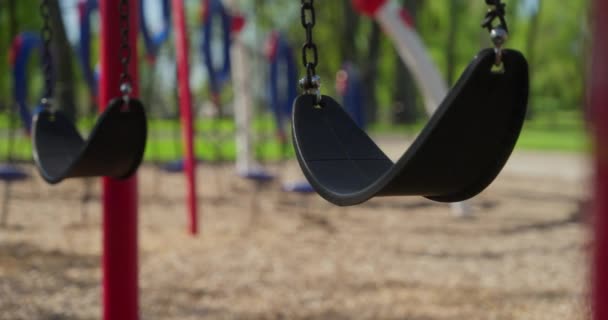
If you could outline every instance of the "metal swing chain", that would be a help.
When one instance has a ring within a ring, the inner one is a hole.
[[[41,29],[41,36],[43,43],[43,50],[42,54],[45,83],[45,91],[41,103],[43,107],[47,108],[51,107],[51,103],[53,91],[52,85],[53,77],[53,69],[51,53],[51,48],[50,48],[53,37],[53,33],[50,22],[50,9],[48,0],[43,0],[39,8],[43,21],[43,25]]]
[[[496,60],[495,64],[498,66],[502,65],[502,49],[508,38],[508,34],[509,32],[507,23],[505,18],[506,12],[506,4],[499,0],[484,0],[489,7],[484,20],[481,26],[487,29],[490,34],[493,43],[495,47],[496,56]],[[499,21],[498,25],[493,25],[497,18]]]
[[[299,83],[301,88],[305,94],[315,95],[317,99],[318,104],[321,100],[321,94],[320,90],[321,82],[320,78],[316,73],[316,68],[319,62],[318,49],[313,40],[313,30],[316,23],[316,15],[314,7],[314,0],[301,0],[301,23],[306,32],[306,41],[302,48],[302,58],[303,64],[306,69],[306,77],[302,78]]]
[[[120,52],[122,68],[122,72],[120,76],[120,90],[123,95],[124,100],[127,102],[132,91],[132,78],[129,72],[129,65],[131,58],[131,47],[129,43],[129,31],[130,33],[129,24],[129,0],[121,0],[119,5],[120,17],[121,41]]]

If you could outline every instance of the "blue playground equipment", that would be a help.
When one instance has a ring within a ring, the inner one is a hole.
[[[171,161],[166,163],[161,166],[162,170],[167,172],[170,173],[180,173],[184,171],[185,167],[184,160],[182,159],[176,159],[178,160]]]
[[[227,84],[230,79],[231,73],[230,46],[231,46],[231,18],[220,0],[205,0],[204,3],[202,19],[202,41],[201,50],[203,54],[204,63],[207,69],[209,77],[210,89],[212,94],[217,95],[221,92],[223,86]],[[220,19],[222,32],[222,62],[220,66],[215,60],[212,48],[214,30],[214,19]]]
[[[307,182],[305,181],[300,181],[298,182],[288,183],[284,183],[282,189],[283,187],[283,191],[292,193],[305,194],[310,194],[315,192],[314,188]]]
[[[153,34],[148,25],[148,18],[145,12],[146,0],[139,0],[140,8],[140,27],[148,59],[154,59],[158,56],[160,48],[169,38],[171,34],[171,13],[169,0],[161,0],[161,6],[163,26],[159,32]]]
[[[203,56],[203,61],[207,70],[209,87],[210,99],[214,109],[214,120],[217,120],[223,117],[223,111],[221,99],[221,93],[223,89],[231,80],[231,59],[230,55],[232,28],[232,18],[229,13],[220,0],[204,0],[201,13],[201,32],[202,38],[201,49]],[[233,132],[227,133],[223,132],[219,121],[214,121],[213,120],[211,134],[204,139],[212,142],[214,151],[214,159],[210,159],[210,162],[222,162],[224,157],[222,147],[228,136],[233,137]],[[216,50],[217,46],[221,47],[221,53]],[[221,35],[221,39],[216,39],[216,35]],[[222,61],[218,61],[221,56]]]
[[[269,69],[268,98],[271,111],[274,117],[278,134],[282,141],[283,155],[286,156],[288,147],[285,129],[287,123],[291,120],[292,110],[292,105],[297,96],[298,71],[292,48],[287,41],[285,37],[278,32],[273,32],[269,38],[267,57],[269,61]],[[305,181],[297,181],[299,182],[285,183],[282,186],[283,191],[292,193],[307,194],[314,192],[310,184]]]
[[[95,69],[91,61],[91,28],[92,24],[91,21],[93,13],[98,10],[98,4],[97,0],[81,0],[78,4],[80,30],[79,43],[77,47],[77,55],[83,71],[83,76],[91,93],[92,99],[96,98],[98,94],[99,73]]]
[[[155,33],[149,22],[151,20],[146,13],[146,6],[147,0],[139,0],[140,8],[139,14],[140,20],[140,29],[144,41],[144,45],[147,61],[153,73],[156,68],[156,60],[160,53],[162,46],[170,39],[172,27],[171,24],[171,5],[169,0],[160,0],[161,12],[161,26]],[[169,173],[179,173],[184,171],[184,163],[183,159],[178,159],[169,162],[161,163],[157,166],[163,171]],[[148,92],[150,89],[154,91],[154,75],[152,78],[145,95],[150,99],[154,92]],[[155,104],[147,103],[150,107]]]
[[[275,121],[280,134],[284,137],[285,124],[290,121],[292,105],[298,94],[297,90],[298,74],[297,66],[293,54],[292,49],[283,35],[276,32],[271,35],[268,54],[269,62],[269,83],[268,88],[269,102],[271,110],[275,118]]]
[[[26,179],[30,176],[28,174],[17,166],[11,163],[0,164],[0,181],[11,182],[21,181]]]
[[[41,39],[37,33],[29,32],[21,32],[15,39],[11,48],[12,64],[13,88],[13,95],[17,104],[19,116],[27,133],[29,134],[32,124],[32,118],[33,114],[28,105],[27,99],[28,93],[27,64],[34,50],[39,50],[41,46]]]
[[[19,116],[27,134],[29,134],[32,122],[32,116],[27,106],[27,79],[26,75],[27,63],[32,50],[38,49],[41,43],[39,38],[34,33],[22,33],[15,38],[12,44],[10,53],[13,79],[13,93],[17,107]],[[13,153],[15,145],[15,134],[16,127],[13,106],[7,106],[9,127],[7,129],[7,135],[6,139],[7,145],[7,155],[4,163],[0,164],[0,181],[4,181],[4,192],[2,205],[0,215],[0,225],[5,226],[7,222],[9,211],[9,203],[12,183],[25,180],[29,178],[28,174],[18,166],[14,164]]]
[[[249,170],[245,172],[240,172],[238,173],[241,178],[259,183],[272,182],[275,178],[275,176],[264,170],[260,168],[259,169],[255,169]]]

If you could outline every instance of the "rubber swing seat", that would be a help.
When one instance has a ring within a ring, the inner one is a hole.
[[[52,184],[58,183],[67,178],[105,176],[120,179],[126,178],[132,175],[142,162],[145,149],[147,134],[147,124],[143,105],[137,99],[129,99],[127,103],[120,97],[112,101],[100,116],[88,139],[83,139],[72,122],[63,113],[56,111],[44,110],[35,115],[32,135],[33,141],[34,160],[44,180]]]
[[[262,169],[250,169],[252,170],[242,171],[244,172],[239,172],[238,175],[244,179],[259,183],[264,183],[273,181],[275,178],[275,176],[266,171]]]
[[[160,166],[162,170],[168,173],[179,173],[183,172],[185,168],[185,164],[184,159],[179,159],[164,163]]]
[[[27,173],[18,167],[12,164],[0,164],[0,181],[13,182],[25,180],[29,177]]]
[[[494,50],[488,48],[477,55],[411,146],[396,163],[392,162],[362,129],[358,127],[340,105],[328,96],[323,97],[320,106],[315,106],[315,96],[302,95],[295,101],[293,119],[293,137],[297,159],[305,175],[315,190],[328,201],[341,206],[356,205],[376,196],[422,196],[438,202],[456,202],[468,199],[482,192],[498,175],[508,160],[518,139],[526,114],[529,88],[528,67],[526,60],[521,53],[511,50],[503,50],[503,70],[499,72],[492,70],[496,59]]]
[[[291,193],[306,194],[314,193],[315,191],[311,185],[306,181],[305,181],[300,182],[286,183],[283,185],[283,191]]]

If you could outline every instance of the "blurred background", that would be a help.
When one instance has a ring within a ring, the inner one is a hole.
[[[190,79],[195,117],[195,138],[201,233],[197,238],[187,235],[185,179],[181,176],[183,152],[176,88],[177,84],[173,28],[153,55],[139,37],[140,94],[148,110],[149,132],[145,163],[139,171],[140,201],[140,313],[146,319],[589,319],[588,286],[588,205],[590,194],[586,102],[591,40],[590,1],[506,0],[510,35],[507,46],[523,52],[529,62],[531,83],[528,116],[514,155],[493,186],[466,204],[464,212],[421,198],[380,198],[355,207],[338,208],[320,199],[307,185],[295,160],[287,120],[279,120],[269,92],[273,35],[279,34],[298,66],[296,82],[287,75],[277,81],[280,89],[293,88],[304,71],[299,58],[305,35],[300,22],[300,1],[246,0],[224,1],[230,15],[246,19],[238,38],[247,55],[250,127],[247,134],[252,152],[249,160],[270,176],[245,176],[235,168],[238,126],[234,121],[240,92],[228,75],[217,91],[205,64],[203,48],[203,0],[185,0],[190,52]],[[0,173],[3,190],[0,217],[0,319],[96,319],[100,313],[101,196],[99,183],[93,179],[69,181],[51,189],[40,179],[32,163],[31,143],[19,110],[34,110],[43,93],[44,77],[36,48],[23,62],[22,82],[16,81],[13,70],[26,37],[23,32],[38,33],[42,25],[38,0],[0,0],[0,163],[14,164],[22,175],[19,179]],[[314,37],[320,51],[317,71],[323,80],[322,92],[358,105],[368,131],[392,159],[399,157],[428,120],[418,82],[399,56],[394,44],[375,20],[357,13],[350,0],[315,1],[317,20]],[[56,104],[71,116],[85,135],[94,125],[97,111],[96,86],[99,55],[99,14],[91,9],[90,41],[83,42],[83,0],[50,0],[55,61]],[[479,50],[492,46],[487,31],[480,26],[488,6],[481,0],[394,0],[408,10],[410,19],[444,81],[451,87]],[[162,0],[143,0],[146,25],[152,34],[162,34],[168,27]],[[221,69],[224,45],[221,22],[215,22],[210,49],[215,67]],[[355,94],[346,95],[345,80],[357,78]]]
[[[566,151],[585,151],[587,146],[585,137],[582,113],[585,103],[585,84],[589,46],[588,1],[571,1],[567,3],[557,3],[539,0],[508,1],[508,19],[511,30],[508,46],[522,51],[528,58],[532,80],[529,119],[518,148]],[[320,49],[321,61],[318,71],[324,81],[323,93],[336,95],[335,73],[347,62],[354,64],[361,74],[365,113],[373,132],[384,133],[415,132],[426,122],[423,99],[417,92],[417,84],[398,55],[393,45],[376,22],[355,12],[349,0],[323,2],[318,11],[318,26],[315,30],[315,39]],[[487,32],[479,26],[486,4],[482,1],[460,0],[435,2],[429,1],[406,0],[401,2],[409,11],[433,61],[449,84],[453,84],[477,51],[490,45]],[[243,36],[248,46],[262,52],[268,35],[274,30],[284,34],[293,48],[299,65],[299,49],[304,35],[299,24],[299,7],[265,0],[239,1],[239,9],[256,28],[246,28]],[[197,110],[209,100],[208,79],[203,63],[203,55],[199,49],[202,38],[200,29],[201,17],[200,1],[187,0],[186,5],[191,44],[191,82]],[[174,51],[172,45],[164,45],[153,70],[141,59],[142,79],[148,79],[146,72],[155,72],[158,79],[154,84],[142,80],[143,98],[147,100],[145,86],[154,86],[163,93],[162,102],[146,101],[149,105],[164,104],[165,114],[174,109]],[[5,48],[9,47],[11,40],[9,24],[15,23],[19,30],[38,31],[41,21],[32,11],[37,1],[16,1],[15,15],[10,17],[8,9],[0,12],[2,26],[0,35]],[[74,105],[82,115],[86,115],[90,106],[89,92],[73,53],[68,49],[67,56],[74,60],[63,72],[70,72],[72,81],[68,85],[70,92],[68,105]],[[59,0],[68,42],[62,45],[77,47],[79,36],[77,0]],[[28,61],[29,91],[31,101],[35,101],[43,83],[37,55]],[[150,30],[157,31],[163,28],[161,1],[146,1],[145,9]],[[11,84],[8,65],[4,63],[0,66],[5,70],[0,77],[0,106],[10,106]],[[98,60],[98,22],[94,12],[92,25],[91,60],[94,68]],[[262,84],[266,76],[264,68],[258,66],[255,71]],[[259,88],[257,104],[264,104],[264,88]],[[227,101],[231,101],[232,92],[230,86],[222,93]],[[0,61],[8,61],[9,50],[1,50]],[[162,146],[160,154],[147,157],[170,157]],[[221,52],[221,41],[213,43],[214,50]],[[258,118],[264,118],[264,108],[259,106]],[[259,65],[264,59],[253,58],[252,63]],[[25,146],[18,157],[25,158],[27,154]],[[145,56],[144,45],[140,45],[141,57]],[[204,145],[199,151],[205,153]]]

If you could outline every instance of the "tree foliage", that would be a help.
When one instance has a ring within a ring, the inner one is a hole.
[[[531,70],[531,95],[530,105],[536,115],[565,110],[580,110],[584,101],[588,50],[588,1],[506,0],[511,34],[508,46],[523,51],[529,59]],[[320,52],[320,64],[318,70],[324,81],[323,91],[328,94],[335,94],[333,82],[336,72],[345,61],[353,62],[362,72],[365,77],[367,104],[376,107],[371,111],[381,121],[392,121],[396,100],[403,100],[414,116],[422,114],[422,100],[417,96],[408,98],[403,95],[416,95],[409,88],[415,86],[410,77],[403,75],[405,70],[397,57],[395,49],[372,20],[354,13],[348,0],[316,1],[317,23],[314,36]],[[488,33],[479,26],[486,9],[484,0],[403,0],[399,1],[414,11],[416,25],[427,46],[432,59],[439,67],[448,82],[452,83],[464,69],[472,57],[482,48],[490,45]],[[246,15],[255,15],[261,35],[274,30],[280,30],[287,34],[297,50],[296,57],[300,56],[299,49],[304,37],[299,15],[300,1],[254,0],[239,0]],[[0,0],[0,75],[0,102],[10,100],[10,80],[8,76],[8,49],[10,41],[9,15],[6,4],[8,0]],[[38,12],[39,0],[16,0],[16,18],[20,30],[38,30],[41,22]],[[187,10],[192,39],[197,39],[199,30],[195,27],[199,18],[198,10]],[[187,0],[188,8],[198,8],[200,0]],[[79,90],[85,87],[75,71]]]

